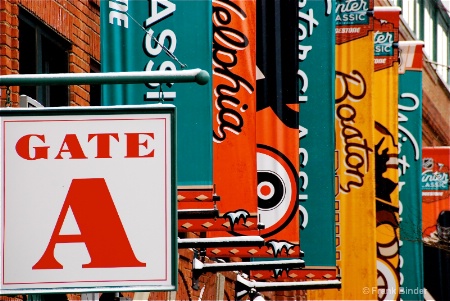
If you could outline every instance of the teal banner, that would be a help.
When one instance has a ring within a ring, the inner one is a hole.
[[[399,168],[400,228],[400,251],[401,261],[400,270],[402,282],[400,284],[400,294],[402,300],[423,300],[424,287],[423,270],[422,223],[422,191],[421,184],[422,162],[422,73],[421,69],[422,55],[421,45],[414,46],[401,45],[409,42],[400,42],[399,91],[399,105],[398,109],[399,119],[399,159],[398,164]],[[419,64],[412,68],[415,60]],[[421,51],[413,51],[416,46]]]
[[[301,219],[301,249],[305,254],[304,259],[307,267],[320,266],[336,267],[335,217],[334,158],[335,158],[334,129],[335,41],[335,1],[309,1],[299,2],[299,66],[298,70],[300,115],[299,120],[299,131],[300,147],[299,151],[300,161],[299,186],[300,186],[299,203]]]
[[[151,0],[113,0],[101,2],[101,72],[152,71],[194,69],[199,68],[208,72],[211,77],[212,59],[212,1],[208,0],[173,1]],[[102,90],[102,105],[131,105],[165,103],[175,105],[177,112],[177,160],[178,188],[200,191],[205,190],[212,191],[212,87],[210,79],[208,84],[187,83],[163,84],[157,83],[118,85],[103,85]]]

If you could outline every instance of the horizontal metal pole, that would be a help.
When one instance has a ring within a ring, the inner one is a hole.
[[[204,85],[210,81],[210,75],[206,71],[199,69],[193,69],[189,70],[169,71],[149,71],[127,72],[88,73],[66,73],[44,74],[22,74],[4,75],[0,76],[0,86],[28,86],[51,85],[69,85],[92,84],[126,84],[149,83],[180,83],[195,82],[200,85]]]
[[[203,263],[197,259],[194,259],[193,266],[193,270],[200,270],[204,273],[209,272],[228,271],[232,271],[244,269],[253,270],[261,270],[284,269],[295,269],[301,268],[305,266],[305,262],[301,259],[281,260],[260,261],[254,262],[236,262],[214,263]]]
[[[226,246],[238,247],[241,246],[254,246],[256,247],[263,246],[265,242],[263,238],[259,236],[240,236],[238,237],[228,237],[206,238],[183,238],[185,239],[178,238],[178,248],[212,248]]]
[[[260,270],[289,269],[297,269],[305,267],[305,263],[302,259],[279,260],[262,261],[252,262],[240,262],[208,263],[204,263],[194,257],[193,262],[193,279],[192,284],[193,289],[198,290],[199,288],[199,278],[201,274],[210,272],[214,273],[224,271],[252,270]]]
[[[236,291],[240,291],[245,288],[247,290],[254,289],[257,291],[273,291],[296,290],[321,289],[337,288],[341,288],[341,280],[335,280],[304,281],[292,282],[263,282],[251,281],[244,279],[241,275],[237,275],[237,282],[241,285],[240,287],[236,286]]]
[[[219,213],[218,209],[180,209],[182,210],[178,210],[178,219],[200,219],[211,218],[209,219],[217,218],[219,217]]]

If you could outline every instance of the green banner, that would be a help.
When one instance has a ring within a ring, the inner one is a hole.
[[[212,60],[212,2],[208,0],[174,1],[150,0],[113,0],[109,1],[101,1],[101,44],[102,72],[147,71],[179,70],[200,68],[207,71],[211,76]],[[177,161],[178,187],[199,190],[212,190],[212,88],[211,81],[204,86],[193,83],[160,84],[156,83],[120,85],[104,85],[102,91],[102,105],[128,105],[153,104],[162,102],[175,105],[177,110]]]
[[[402,243],[400,249],[401,263],[400,269],[401,277],[400,290],[401,300],[423,300],[424,295],[422,231],[422,193],[421,183],[422,161],[422,45],[415,43],[399,42],[400,57],[399,76],[399,178],[400,221],[400,238]]]
[[[299,178],[300,192],[299,197],[300,201],[299,205],[301,217],[301,249],[305,254],[304,258],[307,266],[313,268],[313,266],[336,266],[335,220],[334,155],[335,150],[334,139],[334,105],[335,65],[335,1],[311,1],[304,1],[299,10],[299,70],[298,68],[300,115],[299,121],[300,157],[300,171]]]

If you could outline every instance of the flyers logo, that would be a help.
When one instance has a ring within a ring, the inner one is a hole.
[[[400,281],[400,257],[399,250],[400,246],[399,231],[399,226],[398,219],[395,213],[388,210],[377,210],[376,216],[377,220],[376,236],[377,238],[377,263],[378,285],[378,301],[389,300],[399,300],[399,295],[398,293]]]
[[[234,226],[238,224],[241,219],[243,220],[243,224],[245,224],[247,220],[247,219],[250,215],[248,211],[241,209],[240,210],[228,212],[224,214],[224,218],[227,218],[229,221],[231,227],[231,231],[234,231]]]
[[[267,242],[267,245],[272,249],[274,256],[274,257],[278,257],[283,251],[288,255],[289,255],[289,251],[295,247],[296,245],[291,243],[287,241],[283,241],[271,240]]]
[[[375,135],[378,140],[377,144],[375,146],[375,158],[376,190],[376,197],[384,201],[391,203],[391,195],[397,186],[397,173],[394,172],[398,170],[398,146],[395,138],[389,130],[379,122],[375,122]],[[393,170],[395,176],[390,178],[389,175],[383,175],[390,170]]]
[[[260,214],[260,221],[265,225],[265,229],[261,233],[261,237],[269,237],[281,231],[293,218],[298,208],[297,195],[298,197],[298,178],[295,168],[285,155],[270,146],[259,144],[257,146],[257,177],[258,183],[257,187],[258,203],[258,211]]]
[[[392,300],[399,300],[401,291],[398,278],[395,276],[397,272],[393,267],[379,259],[377,259],[377,277],[378,287],[377,291],[379,296],[377,296],[379,301]]]

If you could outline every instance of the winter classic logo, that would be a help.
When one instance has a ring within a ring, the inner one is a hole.
[[[376,31],[374,40],[375,46],[375,51],[374,55],[377,56],[390,56],[394,55],[393,47],[394,39],[394,33],[392,32],[386,32]]]
[[[442,172],[438,170],[428,169],[427,169],[422,172],[422,189],[425,190],[449,190],[449,174],[445,172]],[[426,160],[433,160],[429,158],[425,158],[424,161],[424,166]]]
[[[373,0],[338,0],[336,6],[335,15],[336,27],[335,31],[336,35],[336,43],[338,45],[363,37],[367,36],[372,29],[373,20],[372,16],[367,13],[373,4]]]
[[[369,23],[369,17],[367,14],[369,7],[369,0],[343,0],[345,1],[339,0],[341,1],[337,1],[336,10],[336,26],[343,25],[365,25]]]
[[[449,176],[450,174],[449,166],[443,162],[438,159],[431,157],[424,157],[422,161],[422,174],[421,178],[422,194],[422,201],[426,203],[432,202],[439,201],[446,199],[450,196]]]

